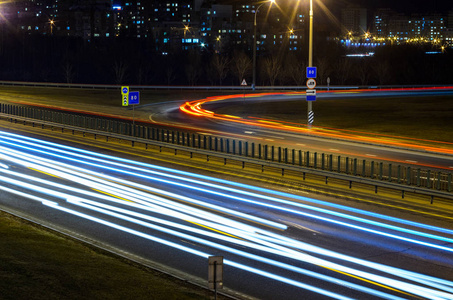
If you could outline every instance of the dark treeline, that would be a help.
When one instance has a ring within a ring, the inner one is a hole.
[[[171,85],[239,85],[243,78],[250,84],[252,80],[252,52],[224,44],[223,53],[218,54],[209,48],[185,51],[170,51],[165,55],[156,51],[151,39],[130,39],[118,38],[89,41],[77,38],[66,37],[3,35],[0,41],[0,80],[100,84]],[[439,54],[425,54],[432,50],[432,46],[420,45],[412,45],[386,46],[373,49],[354,49],[356,53],[375,52],[374,57],[346,57],[346,52],[350,50],[334,42],[318,42],[314,48],[314,65],[318,67],[318,84],[326,84],[328,76],[332,85],[449,84],[453,83],[453,50],[449,49]],[[285,51],[259,52],[257,60],[257,85],[304,85],[308,51],[295,52]]]

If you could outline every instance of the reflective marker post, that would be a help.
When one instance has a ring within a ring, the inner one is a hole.
[[[217,299],[217,288],[222,289],[223,287],[223,256],[210,256],[208,259],[209,268],[208,269],[208,279],[209,289],[214,289],[215,291],[215,299]]]

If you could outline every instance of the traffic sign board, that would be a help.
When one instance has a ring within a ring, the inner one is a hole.
[[[128,106],[129,104],[129,86],[123,86],[121,87],[122,99],[122,106]]]
[[[316,90],[312,89],[308,89],[310,90],[306,90],[306,101],[315,101],[316,99]]]
[[[129,104],[132,105],[139,104],[139,98],[140,100],[139,93],[138,91],[133,91],[135,92],[129,92]]]
[[[311,78],[307,80],[306,84],[307,88],[312,89],[314,89],[316,86],[316,80],[312,78]]]
[[[128,106],[129,104],[128,94],[123,94],[123,97],[122,106]]]
[[[315,67],[307,67],[306,70],[306,77],[309,78],[316,78],[317,74],[317,68]]]
[[[247,86],[246,80],[244,78],[242,82],[241,81],[241,86]]]

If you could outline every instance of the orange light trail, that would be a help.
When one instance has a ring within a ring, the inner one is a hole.
[[[453,148],[446,148],[453,145],[451,142],[446,142],[398,136],[350,130],[345,130],[328,127],[316,127],[308,129],[306,124],[270,119],[265,119],[253,116],[249,116],[245,118],[217,113],[203,109],[201,106],[207,103],[235,98],[239,98],[239,95],[226,95],[222,96],[210,97],[205,99],[187,102],[180,107],[181,111],[195,116],[240,123],[265,128],[283,130],[315,136],[352,140],[359,142],[377,144],[397,147],[415,150],[441,153],[446,154],[453,154]],[[431,88],[389,89],[381,89],[378,91],[418,91],[441,90],[453,89],[453,87],[429,87]],[[305,92],[286,92],[284,93],[271,93],[245,94],[243,98],[259,97],[277,95],[290,95],[305,94]],[[360,89],[351,91],[355,92],[374,92],[377,90],[365,90]],[[439,147],[431,145],[425,143],[433,143],[445,145],[445,147]],[[325,93],[328,91],[320,91],[320,93]],[[338,91],[333,91],[329,93],[335,93]]]

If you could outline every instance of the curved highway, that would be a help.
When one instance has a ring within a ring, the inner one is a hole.
[[[290,123],[280,120],[263,119],[258,116],[245,118],[230,115],[216,114],[216,107],[244,101],[239,95],[226,96],[212,97],[179,105],[180,102],[166,103],[161,106],[153,106],[153,110],[157,109],[158,113],[151,113],[150,118],[153,122],[182,126],[208,134],[221,134],[253,142],[284,147],[284,148],[338,155],[342,155],[378,161],[389,161],[404,165],[411,165],[424,168],[440,169],[449,171],[453,170],[453,143],[437,142],[373,134],[328,128],[314,127],[310,129],[303,124]],[[378,97],[428,95],[453,95],[453,89],[431,89],[393,91],[359,91],[351,93],[339,92],[320,94],[320,99],[335,99],[341,97]],[[248,102],[255,101],[284,101],[304,98],[300,93],[290,93],[286,94],[276,93],[246,95]],[[142,106],[141,111],[147,111],[148,107]]]

